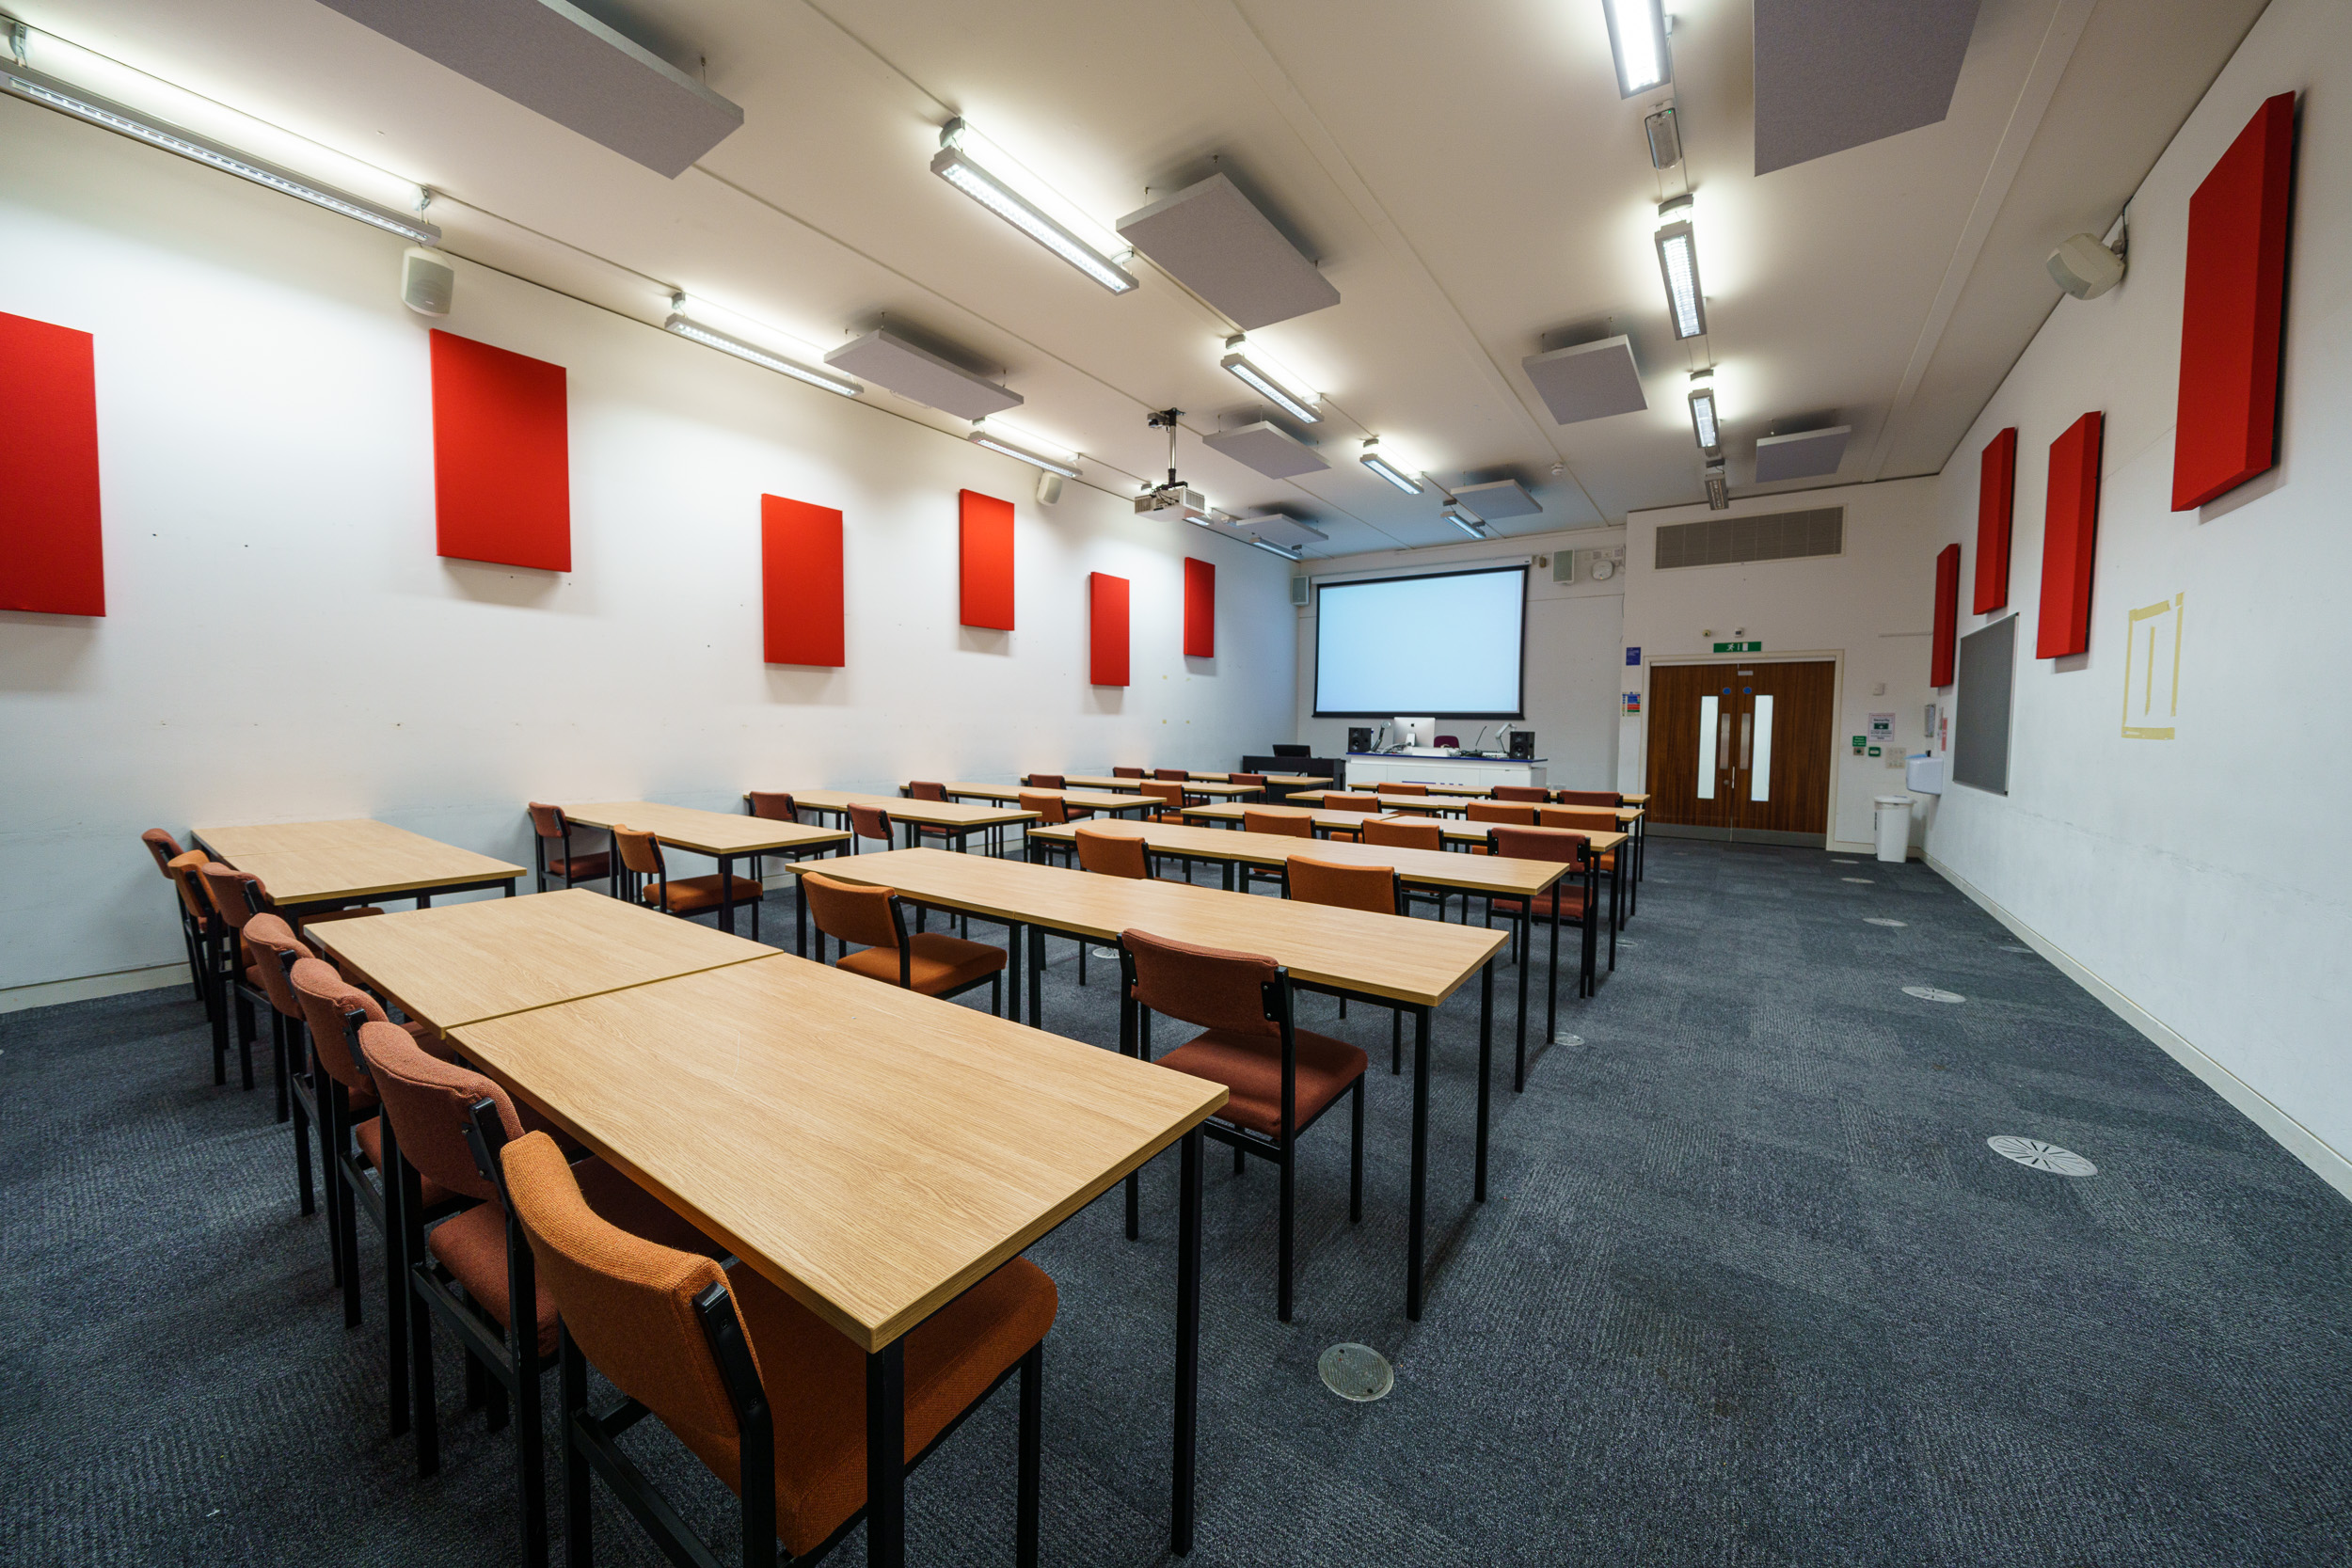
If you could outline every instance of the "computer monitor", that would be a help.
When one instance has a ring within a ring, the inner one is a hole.
[[[1423,747],[1431,745],[1436,722],[1435,717],[1400,717],[1394,720],[1395,736],[1393,744],[1410,747]]]
[[[1275,743],[1271,749],[1271,754],[1283,757],[1306,757],[1311,755],[1311,746],[1301,743]]]

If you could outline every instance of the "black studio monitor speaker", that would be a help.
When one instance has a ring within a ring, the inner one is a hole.
[[[1372,751],[1374,732],[1371,726],[1351,726],[1348,730],[1347,748],[1350,753],[1368,753]]]
[[[1535,736],[1533,731],[1516,729],[1511,732],[1508,742],[1509,757],[1518,760],[1532,760],[1535,754],[1534,746]]]

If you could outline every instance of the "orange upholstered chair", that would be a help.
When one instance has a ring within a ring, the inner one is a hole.
[[[1181,783],[1189,782],[1191,776],[1188,770],[1180,768],[1155,768],[1152,773],[1152,778],[1157,781]]]
[[[1384,783],[1376,785],[1377,793],[1390,796],[1407,797],[1427,797],[1430,792],[1428,784],[1420,783]]]
[[[1226,782],[1233,785],[1257,791],[1259,799],[1263,799],[1268,785],[1268,779],[1264,774],[1236,772],[1228,775]]]
[[[1075,833],[1076,857],[1081,870],[1132,879],[1148,879],[1152,874],[1152,856],[1142,836],[1082,826]]]
[[[1024,786],[1036,789],[1061,789],[1066,787],[1064,775],[1053,773],[1032,773],[1024,777],[1021,782]]]
[[[487,1403],[493,1431],[512,1413],[518,1475],[520,1561],[532,1568],[547,1563],[541,1374],[553,1361],[558,1340],[557,1302],[536,1278],[533,1256],[503,1200],[501,1148],[527,1132],[503,1088],[476,1071],[427,1055],[404,1030],[373,1022],[358,1026],[356,1039],[393,1132],[387,1175],[399,1185],[400,1263],[409,1290],[415,1435],[421,1475],[438,1468],[438,1431],[431,1338],[436,1321],[448,1328],[492,1380]],[[584,1204],[618,1233],[707,1259],[724,1251],[614,1168],[593,1157],[582,1161],[572,1178]],[[471,1202],[428,1227],[422,1194],[428,1182]],[[562,1164],[564,1156],[549,1137],[550,1157]]]
[[[1525,803],[1543,803],[1549,801],[1550,794],[1548,789],[1538,786],[1514,785],[1496,785],[1491,792],[1491,797],[1494,800]]]
[[[1325,794],[1320,808],[1326,811],[1371,816],[1382,813],[1384,809],[1375,794],[1332,792]],[[1360,826],[1346,828],[1331,827],[1325,830],[1329,836],[1350,840],[1360,840]]]
[[[1559,804],[1609,809],[1613,812],[1624,805],[1623,795],[1614,791],[1581,791],[1562,789],[1553,793]]]
[[[1547,923],[1555,928],[1562,924],[1578,927],[1582,933],[1579,995],[1590,994],[1594,985],[1597,929],[1594,899],[1584,881],[1565,875],[1550,890],[1535,897],[1527,911],[1531,920]],[[1511,858],[1559,862],[1581,868],[1587,864],[1588,840],[1584,834],[1552,828],[1497,826],[1488,831],[1493,854]],[[1487,925],[1498,912],[1514,918],[1522,911],[1521,900],[1504,897],[1488,900]],[[1550,988],[1545,1039],[1554,1038],[1556,1020],[1556,976]],[[1515,1087],[1524,1087],[1524,1048],[1515,1071]],[[1532,960],[1532,953],[1523,956],[1517,953],[1518,936],[1514,933],[1515,961]]]
[[[1243,816],[1244,830],[1248,832],[1312,839],[1314,825],[1311,816],[1246,808]]]
[[[254,914],[273,909],[264,885],[257,875],[208,861],[195,868],[209,909],[222,927],[216,953],[215,993],[221,1004],[215,1025],[216,1069],[222,1058],[230,1018],[235,1019],[244,1088],[254,1087],[251,1050],[256,1031],[257,1009],[269,1001],[262,976],[242,941],[243,930]],[[302,916],[303,925],[336,919],[381,914],[377,908],[361,908],[318,912]],[[287,1120],[288,1109],[281,1093],[276,1119]]]
[[[536,891],[546,892],[549,877],[561,879],[565,889],[583,881],[608,879],[612,871],[611,850],[578,852],[571,843],[572,825],[559,806],[530,801],[527,806],[534,832]],[[550,845],[559,851],[550,857]]]
[[[1196,825],[1184,815],[1185,795],[1183,784],[1162,779],[1141,783],[1140,794],[1158,801],[1160,805],[1145,814],[1144,820],[1169,825]],[[1179,854],[1178,859],[1185,880],[1189,882],[1193,877],[1194,862],[1191,857]],[[1160,770],[1164,774],[1170,770]]]
[[[1118,778],[1144,779],[1148,776],[1145,768],[1115,766],[1112,769],[1112,776]]]
[[[1528,803],[1470,800],[1465,804],[1466,820],[1472,823],[1531,827],[1536,826],[1537,806]],[[1484,854],[1491,852],[1489,846],[1472,846],[1470,852],[1473,854]]]
[[[215,912],[202,883],[200,868],[211,861],[203,850],[189,850],[171,858],[167,868],[175,885],[199,997],[205,1006],[213,1037],[215,1085],[226,1084],[226,1054],[228,1039],[226,992],[220,977],[224,963],[220,954],[230,929]]]
[[[1360,841],[1367,846],[1441,851],[1444,847],[1443,830],[1438,821],[1425,819],[1375,818],[1367,820],[1360,831]],[[1416,902],[1435,905],[1438,919],[1442,922],[1454,892],[1448,888],[1404,885],[1401,889],[1402,911],[1407,913]],[[1463,914],[1466,921],[1469,900],[1465,895]]]
[[[1043,790],[1024,789],[1017,795],[1017,810],[1039,813],[1041,826],[1061,826],[1070,823],[1071,816],[1060,795]],[[1041,857],[1049,857],[1058,851],[1066,861],[1072,856],[1071,847],[1038,840],[1033,846]]]
[[[1327,861],[1311,856],[1295,854],[1288,857],[1286,867],[1286,895],[1295,901],[1399,916],[1405,912],[1402,885],[1393,867],[1375,864],[1365,865]],[[1392,1073],[1401,1071],[1402,1008],[1392,1007]],[[1347,996],[1339,996],[1339,1017],[1347,1017]]]
[[[751,791],[745,796],[747,815],[763,819],[798,824],[797,805],[790,792],[771,792]],[[764,855],[753,855],[751,862],[753,879],[764,882]],[[820,847],[812,851],[793,850],[785,852],[787,859],[796,861],[812,852],[819,856],[827,852],[824,847]]]
[[[907,799],[915,800],[947,803],[947,798],[944,784],[936,782],[913,782],[906,786]],[[955,836],[955,830],[941,825],[909,824],[915,830],[918,844],[923,839],[937,838],[943,841],[952,841]]]
[[[302,1040],[305,1016],[286,974],[294,962],[315,957],[280,916],[262,912],[249,917],[240,936],[250,982],[269,1005],[274,1080],[278,1101],[277,1120],[293,1119],[301,1213],[313,1212],[310,1162],[310,1125],[316,1108],[298,1093],[305,1069]]]
[[[1002,949],[944,934],[906,932],[901,900],[892,890],[844,881],[817,872],[804,872],[801,878],[802,893],[819,933],[864,950],[838,958],[834,967],[945,1000],[985,983],[992,987],[991,1013],[1002,1014],[1002,980],[1008,958]]]
[[[183,942],[190,967],[192,986],[198,999],[209,1004],[211,995],[206,980],[201,942],[201,901],[189,905],[189,891],[174,863],[184,854],[178,843],[165,829],[146,830],[140,836],[165,879],[173,885],[183,931]]]
[[[813,1562],[860,1521],[866,1502],[866,1390],[872,1362],[843,1335],[755,1272],[632,1235],[602,1216],[554,1143],[534,1133],[507,1143],[502,1151],[506,1200],[527,1242],[538,1284],[560,1310],[560,1429],[566,1434],[564,1533],[572,1562],[591,1561],[592,1475],[601,1477],[673,1561],[778,1563]],[[1053,1280],[1028,1259],[1016,1258],[935,1312],[882,1355],[903,1359],[905,1458],[912,1468],[1016,1370],[1020,1371],[1016,1548],[1023,1568],[1037,1564],[1041,1417],[1041,1348],[1058,1307]],[[739,1497],[741,1558],[688,1535],[677,1512],[614,1445],[622,1431],[650,1413]],[[624,1396],[612,1412],[596,1413],[587,1400],[591,1365]]]
[[[1364,1052],[1343,1041],[1295,1027],[1289,972],[1267,957],[1187,944],[1128,929],[1121,937],[1123,986],[1122,1031],[1142,1059],[1152,1061],[1151,1022],[1158,1012],[1204,1031],[1157,1060],[1162,1066],[1225,1085],[1232,1097],[1202,1129],[1207,1135],[1234,1148],[1237,1172],[1251,1154],[1276,1163],[1279,1173],[1277,1316],[1286,1323],[1292,1317],[1296,1138],[1344,1095],[1352,1098],[1351,1224],[1361,1215]],[[1131,1178],[1129,1212],[1132,1237],[1136,1208]]]
[[[723,879],[717,874],[686,879],[671,879],[667,874],[662,847],[657,835],[615,824],[611,834],[625,875],[621,893],[627,899],[687,919],[731,905],[752,909],[752,938],[756,941],[764,885],[756,877],[746,875]],[[724,883],[732,880],[731,897]]]

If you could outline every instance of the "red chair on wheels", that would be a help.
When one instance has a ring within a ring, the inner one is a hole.
[[[985,983],[992,987],[991,1012],[1002,1016],[1002,982],[1009,958],[1003,949],[945,934],[906,931],[902,900],[890,889],[848,882],[814,871],[801,874],[802,893],[819,935],[834,937],[845,949],[834,967],[939,999],[951,998]],[[864,950],[852,954],[845,950],[853,942]]]
[[[716,874],[676,879],[668,876],[661,845],[655,834],[615,824],[610,832],[624,872],[619,891],[624,898],[686,919],[732,907],[752,909],[752,938],[757,940],[764,886],[758,878],[749,875],[720,876]]]
[[[1279,1168],[1278,1318],[1292,1319],[1296,1139],[1344,1095],[1352,1101],[1350,1220],[1361,1218],[1364,1053],[1352,1044],[1295,1027],[1290,974],[1270,958],[1185,944],[1131,929],[1122,934],[1122,1037],[1143,1060],[1152,1061],[1151,1023],[1159,1012],[1204,1031],[1159,1059],[1159,1065],[1225,1085],[1232,1097],[1202,1129],[1208,1136],[1234,1148],[1237,1174],[1248,1156],[1270,1160]],[[1128,1183],[1128,1234],[1134,1240],[1139,1229],[1139,1185],[1132,1175]]]
[[[1597,942],[1596,899],[1589,886],[1565,876],[1544,894],[1536,895],[1527,912],[1531,920],[1552,926],[1556,944],[1557,927],[1564,924],[1578,927],[1581,933],[1579,996],[1590,995],[1594,990]],[[1559,862],[1581,867],[1590,865],[1586,835],[1550,828],[1497,826],[1488,832],[1494,854],[1510,858]],[[1519,899],[1504,897],[1488,900],[1487,926],[1497,912],[1516,919],[1524,907]],[[1548,986],[1546,1041],[1556,1037],[1556,974]],[[1515,1091],[1524,1088],[1525,1063],[1523,1044],[1515,1066]],[[1515,929],[1513,961],[1532,961],[1533,954],[1519,955]]]

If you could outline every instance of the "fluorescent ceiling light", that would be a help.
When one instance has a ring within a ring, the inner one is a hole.
[[[1263,540],[1252,537],[1245,541],[1252,546],[1279,556],[1295,562],[1303,560],[1303,551],[1285,548]]]
[[[1422,495],[1423,487],[1418,480],[1401,470],[1384,458],[1377,450],[1377,437],[1365,443],[1360,462],[1375,475],[1406,494]]]
[[[1708,330],[1692,224],[1685,218],[1669,224],[1656,232],[1656,245],[1670,308],[1671,325],[1676,339],[1688,339],[1704,336]]]
[[[39,71],[9,65],[0,68],[0,88],[116,132],[362,222],[425,246],[439,245],[441,230],[421,219],[309,180],[287,169],[81,89]]]
[[[1671,65],[1661,0],[1602,0],[1622,97],[1629,97],[1665,84],[1671,77]]]
[[[1079,472],[1074,457],[1065,458],[1049,455],[1030,445],[1027,438],[1005,430],[993,430],[977,424],[967,438],[975,444],[1066,478],[1078,478]]]
[[[663,324],[665,330],[839,395],[853,397],[863,390],[861,384],[850,378],[796,362],[678,313],[672,313]]]
[[[942,147],[930,164],[931,171],[1114,293],[1123,293],[1138,287],[1136,277],[971,156],[967,148],[963,121],[956,119],[942,131]]]
[[[1488,525],[1458,502],[1453,502],[1441,509],[1440,517],[1472,537],[1482,539],[1488,536]]]
[[[1319,395],[1294,375],[1247,345],[1242,338],[1227,340],[1228,354],[1220,360],[1220,367],[1301,422],[1313,424],[1321,420],[1315,406]]]
[[[1695,438],[1704,454],[1710,459],[1719,457],[1723,449],[1714,389],[1710,387],[1703,387],[1689,394],[1688,402]]]

